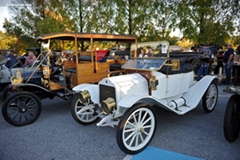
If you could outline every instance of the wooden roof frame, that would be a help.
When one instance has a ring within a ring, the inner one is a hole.
[[[137,38],[136,36],[124,35],[111,34],[97,33],[82,33],[74,32],[70,32],[68,33],[56,33],[46,34],[39,36],[34,40],[37,42],[42,41],[50,39],[54,39],[69,40],[75,40],[73,39],[77,38],[77,40],[88,40],[93,39],[96,41],[115,41],[122,42],[137,43]]]

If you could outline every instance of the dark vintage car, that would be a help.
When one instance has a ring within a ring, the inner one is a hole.
[[[25,57],[19,57],[18,60],[18,62],[13,66],[9,68],[5,65],[9,59],[6,59],[0,62],[0,85],[2,88],[6,88],[4,87],[11,83],[11,77],[15,75],[18,70],[22,75],[22,73],[27,72],[33,71],[35,70],[38,63],[39,62],[37,62],[33,64],[27,65],[23,65],[25,61]]]
[[[230,142],[232,142],[236,141],[239,135],[240,131],[240,94],[239,96],[240,91],[240,87],[235,85],[231,85],[224,89],[224,92],[232,93],[233,94],[229,99],[225,110],[224,119],[224,125],[223,127],[225,139]]]
[[[31,47],[26,49],[26,53],[25,55],[17,56],[18,61],[15,65],[10,68],[9,68],[4,64],[6,64],[8,60],[2,60],[0,63],[0,84],[1,88],[3,88],[9,84],[11,83],[11,77],[15,75],[16,73],[16,71],[20,71],[21,74],[25,72],[27,72],[34,71],[36,67],[37,63],[33,64],[36,66],[32,66],[32,64],[24,66],[26,56],[27,56],[30,51],[33,52],[36,57],[38,57],[40,53],[40,47]],[[4,56],[7,54],[8,54],[7,51],[9,52],[9,50],[5,50],[6,52],[3,52]],[[2,51],[1,49],[0,51]]]

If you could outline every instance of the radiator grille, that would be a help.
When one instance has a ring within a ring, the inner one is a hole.
[[[101,103],[104,99],[105,100],[110,97],[114,99],[116,102],[115,88],[110,86],[107,86],[100,84],[100,101]]]

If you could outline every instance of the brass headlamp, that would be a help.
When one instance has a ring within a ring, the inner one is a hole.
[[[114,99],[110,97],[105,100],[101,102],[101,106],[102,110],[105,114],[110,114],[116,106],[116,103]]]
[[[90,94],[88,90],[83,90],[85,91],[81,91],[78,96],[81,102],[84,103],[88,102],[88,99],[90,99]]]

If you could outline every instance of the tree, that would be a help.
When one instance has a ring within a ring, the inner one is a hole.
[[[9,7],[10,12],[12,16],[9,22],[5,24],[4,28],[6,28],[8,34],[12,32],[16,33],[19,37],[24,35],[30,37],[34,38],[39,35],[54,32],[75,31],[77,28],[75,21],[74,10],[70,10],[74,7],[74,1],[72,0],[67,1],[57,0],[38,0],[34,1],[28,0],[11,0],[14,5]],[[22,4],[19,6],[16,4]]]
[[[233,5],[237,2],[233,0],[224,1],[222,0],[185,0],[179,1],[175,1],[177,7],[175,8],[174,13],[177,13],[173,16],[180,22],[174,25],[182,30],[184,37],[192,40],[196,43],[202,44],[206,42],[210,43],[214,43],[219,42],[223,43],[233,34],[234,28],[233,23],[236,18],[235,16],[232,16],[237,6]]]
[[[11,14],[11,20],[5,20],[4,27],[8,35],[16,35],[18,38],[18,43],[17,47],[21,51],[24,47],[25,49],[29,47],[36,46],[34,40],[37,36],[48,33],[67,32],[76,31],[77,29],[76,17],[74,16],[77,10],[70,10],[75,7],[74,0],[65,1],[59,0],[38,0],[34,1],[28,0],[11,0],[14,5],[8,6]]]
[[[0,31],[0,49],[8,49],[17,47],[15,45],[17,41],[17,38],[14,36],[9,36],[2,31]]]
[[[147,1],[143,0],[70,0],[66,1],[62,0],[12,0],[13,5],[9,7],[12,17],[10,20],[6,20],[4,26],[8,35],[17,35],[18,41],[26,45],[24,46],[34,45],[34,38],[39,35],[47,33],[66,32],[91,32],[136,35],[139,41],[172,40],[169,35],[171,31],[180,28],[185,38],[196,44],[208,42],[209,43],[217,43],[222,44],[231,39],[234,35],[236,40],[240,35],[236,34],[240,30],[239,25],[240,13],[238,1],[234,0],[230,0],[226,1],[222,0],[150,0]],[[79,45],[84,51],[88,46],[82,42],[79,42]],[[21,7],[16,5],[21,3]]]

